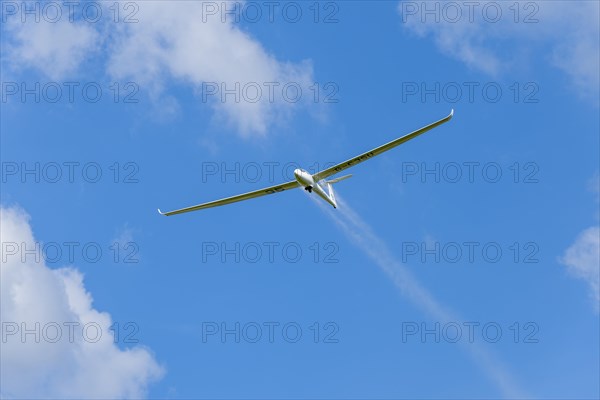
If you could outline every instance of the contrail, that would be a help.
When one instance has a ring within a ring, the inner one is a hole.
[[[370,226],[336,193],[339,208],[334,210],[314,196],[309,196],[338,226],[363,251],[385,272],[402,294],[433,319],[442,323],[461,321],[451,310],[439,303],[429,291],[422,285],[418,281],[408,268],[397,260],[384,241],[374,233]],[[487,349],[476,343],[469,343],[461,342],[475,362],[481,367],[507,398],[532,398],[520,389],[507,369]]]

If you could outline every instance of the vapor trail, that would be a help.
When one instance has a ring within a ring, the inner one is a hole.
[[[314,196],[309,196],[363,252],[373,260],[393,282],[402,295],[406,297],[416,306],[441,324],[462,320],[449,309],[438,302],[430,292],[418,282],[410,270],[397,260],[384,241],[374,233],[370,226],[336,193],[336,198],[339,206],[336,211]],[[461,342],[475,362],[481,367],[507,398],[532,398],[520,389],[507,369],[486,349],[477,343],[469,343]]]

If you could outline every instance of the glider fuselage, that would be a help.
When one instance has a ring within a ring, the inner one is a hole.
[[[294,170],[294,175],[297,182],[306,190],[310,193],[314,192],[330,204],[335,208],[338,208],[334,198],[324,190],[318,182],[315,182],[313,176],[308,172],[304,170],[300,169]],[[328,184],[330,192],[331,192],[331,188]]]

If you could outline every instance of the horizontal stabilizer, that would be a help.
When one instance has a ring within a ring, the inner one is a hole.
[[[331,184],[336,183],[348,178],[352,177],[352,174],[348,174],[350,175],[347,175],[337,178],[331,180],[327,180],[326,183],[330,183]]]

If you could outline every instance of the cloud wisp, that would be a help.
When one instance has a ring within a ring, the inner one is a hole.
[[[586,229],[579,234],[575,241],[565,252],[559,261],[566,266],[569,273],[575,277],[584,280],[588,284],[590,293],[596,313],[600,311],[600,227],[594,226]]]
[[[574,2],[564,1],[467,2],[449,2],[437,1],[425,2],[401,1],[398,6],[404,28],[419,37],[431,37],[440,52],[464,63],[467,67],[484,73],[494,78],[499,78],[520,68],[531,69],[527,65],[538,59],[559,69],[568,76],[571,84],[577,93],[596,102],[600,88],[600,26],[598,18],[600,4],[594,1]],[[532,49],[539,53],[533,55]]]
[[[331,218],[340,229],[344,233],[384,272],[403,296],[431,318],[443,324],[461,320],[453,311],[439,302],[417,279],[404,265],[397,260],[383,239],[379,237],[365,221],[336,193],[336,198],[339,205],[338,209],[334,210],[314,196],[310,196],[327,216]],[[506,398],[529,398],[517,384],[515,380],[504,365],[486,349],[477,343],[465,343],[465,348],[470,355],[502,393]]]
[[[560,263],[566,266],[569,274],[587,282],[594,309],[596,313],[600,312],[600,226],[596,223],[581,232],[577,237],[572,245],[557,259]],[[597,170],[588,183],[588,189],[594,194],[596,206],[600,201],[600,176]],[[600,216],[597,212],[594,217],[597,221]]]

